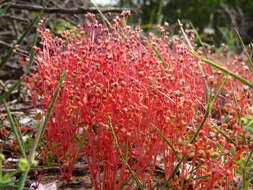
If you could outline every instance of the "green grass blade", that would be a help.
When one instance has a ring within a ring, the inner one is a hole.
[[[129,183],[132,178],[132,176],[129,176],[124,182],[124,184],[123,182],[119,188],[119,190],[123,190],[125,186]]]
[[[20,44],[27,35],[28,34],[30,33],[33,26],[38,23],[38,22],[40,18],[39,16],[36,16],[32,21],[25,32],[21,35],[21,36],[17,41],[15,45],[18,44]]]
[[[200,125],[197,130],[190,142],[191,145],[196,139],[199,133],[202,129],[204,127],[204,123],[205,123],[208,117],[211,110],[211,105],[210,100],[207,104],[207,107],[203,118],[200,124]]]
[[[235,144],[234,140],[233,140],[226,134],[227,133],[223,131],[223,130],[216,127],[215,128],[217,131],[219,133],[223,136],[231,143]]]
[[[251,148],[250,152],[246,161],[245,166],[249,166],[248,165],[252,157],[253,153],[253,148]]]
[[[202,77],[204,81],[205,91],[206,89],[205,93],[206,91],[206,99],[208,103],[208,99],[210,96],[210,89],[207,82],[205,78],[206,78],[206,75],[203,68],[201,64],[198,64],[198,66],[200,70]],[[185,32],[185,31],[182,24],[180,20],[178,20],[178,23],[181,31],[188,46],[191,50],[195,52],[193,47],[190,41],[190,40]]]
[[[0,185],[0,189],[18,189],[18,186],[14,185]]]
[[[154,23],[155,22],[155,18],[156,14],[154,13],[156,13],[156,9],[151,9],[151,12],[148,14],[150,15],[148,23],[153,23],[150,25],[154,26],[153,22]],[[155,23],[155,25],[156,25],[156,24]],[[151,27],[150,28],[151,30]]]
[[[167,65],[167,64],[164,59],[161,55],[160,51],[155,47],[151,44],[149,45],[151,45],[153,50],[155,54],[160,60],[162,63],[162,65],[165,69]]]
[[[163,7],[164,3],[164,0],[160,0],[158,4],[158,6],[156,14],[156,20],[157,18],[156,23],[160,25],[161,24],[163,15],[162,12],[164,5]]]
[[[177,158],[179,161],[180,159],[181,158],[179,154],[172,145],[169,141],[162,133],[157,127],[153,125],[153,127],[157,132],[163,139],[171,149]]]
[[[207,82],[205,82],[204,85],[205,89],[206,103],[208,104],[210,100],[210,98],[212,95],[212,94],[207,84]]]
[[[102,12],[99,8],[95,2],[92,2],[92,3],[95,7],[98,12],[107,24],[109,27],[110,28],[112,28],[112,24],[110,22]]]
[[[193,180],[193,176],[194,172],[198,172],[197,171],[200,167],[201,165],[200,164],[198,165],[190,171],[186,179],[184,185],[183,183],[183,188],[181,189],[185,189],[185,187],[192,178]]]
[[[213,96],[213,100],[211,106],[213,105],[215,99],[218,98],[219,95],[221,91],[228,79],[227,75],[224,80],[223,80],[216,93],[214,97]]]
[[[31,156],[30,160],[33,161],[35,157],[35,152],[39,142],[41,138],[44,133],[46,126],[52,112],[57,98],[64,81],[66,75],[66,71],[64,71],[61,76],[55,93],[50,103],[44,119],[41,126],[40,127],[38,131],[38,133],[35,140],[34,145]]]
[[[33,62],[35,55],[36,51],[32,48],[37,44],[38,40],[38,36],[39,38],[38,33],[36,33],[33,40],[32,45],[32,47],[29,58],[29,63],[27,68],[27,72],[29,72],[31,70],[33,63]]]
[[[50,103],[44,119],[40,127],[39,128],[38,132],[36,135],[36,136],[32,150],[30,154],[29,159],[30,164],[34,161],[37,147],[38,147],[40,141],[46,127],[48,121],[52,112],[57,98],[64,81],[66,75],[66,71],[64,71],[61,76],[56,90],[52,99]],[[29,166],[28,170],[22,174],[21,179],[20,181],[18,190],[23,190],[25,185],[25,182],[29,172],[31,166],[30,166]]]
[[[8,98],[14,90],[18,88],[20,85],[21,81],[20,80],[18,81],[9,88],[8,91],[3,93],[0,97],[0,105],[4,103],[4,100]]]
[[[173,179],[173,178],[177,173],[181,165],[185,158],[183,157],[182,157],[175,167],[172,173],[166,180],[161,188],[162,189],[166,189],[167,186],[170,180]]]
[[[113,139],[115,148],[116,148],[121,158],[128,169],[130,173],[135,181],[137,185],[140,190],[144,190],[142,183],[134,171],[128,163],[127,159],[126,161],[124,155],[120,148],[118,140],[114,130],[111,122],[111,118],[109,118],[108,123]]]
[[[206,63],[212,67],[213,67],[225,73],[239,81],[244,84],[250,87],[251,88],[253,88],[253,84],[251,83],[247,80],[232,72],[227,69],[226,68],[219,65],[215,63],[208,59],[201,56],[196,52],[195,51],[191,51],[191,54],[196,57],[200,60]]]
[[[207,47],[210,45],[202,41],[201,37],[197,30],[194,26],[192,22],[190,21],[189,23],[191,28],[192,28],[195,34],[197,42],[202,46],[203,46],[206,53],[208,52]]]
[[[18,144],[22,157],[27,158],[26,152],[24,144],[21,133],[20,132],[13,118],[8,106],[6,102],[4,102],[4,106],[8,116],[8,119],[10,123],[12,129],[16,139],[18,143]]]
[[[11,5],[11,2],[6,3],[2,4],[2,6],[0,8],[0,16],[5,14]],[[4,6],[5,6],[5,7],[4,8]]]
[[[244,51],[245,49],[245,53],[248,59],[249,63],[249,67],[252,72],[253,69],[253,63],[252,58],[248,52],[246,47],[245,46],[245,45],[238,30],[236,28],[235,30],[237,35],[243,49]]]
[[[194,135],[194,136],[190,142],[192,144],[196,139],[199,133],[202,129],[204,127],[204,123],[205,123],[209,115],[209,114],[211,111],[214,101],[218,96],[222,89],[224,85],[227,80],[227,76],[223,81],[219,88],[218,88],[217,92],[212,100],[211,95],[211,93],[209,93],[209,96],[207,102],[207,107],[205,112],[204,117],[201,122],[200,125],[197,130],[195,134]]]
[[[26,36],[28,34],[29,34],[33,26],[38,22],[39,18],[38,15],[37,18],[36,16],[28,27],[27,29],[16,42],[16,43],[13,44],[12,48],[9,49],[7,54],[2,60],[0,63],[0,70],[1,70],[10,58],[12,56],[13,52],[13,49],[14,51],[16,47],[15,47],[16,45],[21,43]]]
[[[126,139],[125,149],[124,158],[127,162],[128,160],[128,139]]]
[[[224,85],[227,80],[227,78],[225,78],[225,79],[220,86],[218,90],[213,99],[211,98],[211,94],[209,91],[208,85],[205,86],[206,88],[207,101],[207,108],[203,118],[197,131],[194,135],[194,136],[190,142],[191,143],[193,143],[196,139],[199,133],[204,126],[204,124],[207,119],[212,107],[214,100],[215,99],[217,98]],[[179,169],[182,163],[185,158],[183,156],[179,161],[175,168],[174,169],[172,173],[169,177],[165,182],[162,187],[162,189],[165,189],[170,180],[175,176]],[[176,151],[168,140],[159,130],[155,128],[157,131],[162,137],[168,145],[173,151],[177,156]],[[179,158],[178,156],[177,158]]]

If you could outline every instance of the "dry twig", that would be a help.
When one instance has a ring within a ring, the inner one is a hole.
[[[11,3],[9,8],[19,9],[33,11],[42,11],[45,13],[50,13],[69,14],[84,14],[89,12],[97,14],[98,12],[97,8],[95,7],[86,7],[70,8],[48,7],[44,7],[36,5],[21,4],[13,3]],[[131,11],[131,13],[137,13],[137,11],[136,9],[126,8],[117,8],[114,7],[110,8],[99,8],[99,10],[103,13],[109,13],[111,12],[116,13],[120,13],[124,11]]]

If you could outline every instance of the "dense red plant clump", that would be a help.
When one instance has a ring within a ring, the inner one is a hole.
[[[178,162],[175,155],[153,128],[154,125],[166,136],[176,150],[186,158],[183,162],[178,173],[169,183],[172,189],[200,189],[229,188],[233,180],[233,170],[235,166],[231,159],[234,155],[227,152],[234,145],[237,157],[243,152],[243,148],[238,148],[243,143],[238,141],[234,144],[229,143],[227,139],[217,134],[213,125],[213,120],[209,118],[199,136],[193,144],[188,144],[203,117],[206,99],[205,94],[204,81],[199,68],[200,63],[190,55],[182,39],[171,40],[165,35],[157,37],[151,33],[147,38],[139,28],[133,29],[120,23],[120,19],[116,18],[111,29],[98,23],[93,15],[88,15],[90,22],[78,27],[76,32],[66,31],[58,38],[47,30],[39,30],[42,48],[37,51],[38,66],[27,79],[27,83],[33,94],[41,103],[44,110],[48,107],[58,83],[59,77],[64,70],[68,72],[47,127],[45,135],[47,145],[58,161],[62,163],[63,177],[69,179],[76,159],[86,154],[94,189],[120,189],[124,184],[128,190],[136,186],[132,180],[125,184],[129,180],[130,174],[114,146],[113,138],[108,125],[108,120],[111,119],[121,150],[127,155],[129,164],[143,183],[145,189],[154,189],[154,169],[156,165],[161,165],[165,173],[166,178],[170,176]],[[219,109],[220,104],[214,105],[217,119],[222,117],[225,108]],[[205,79],[214,76],[211,69],[203,65],[206,75]],[[244,135],[239,126],[235,131],[240,135]],[[162,59],[157,56],[153,49],[160,51]],[[223,146],[224,152],[219,151],[217,143]],[[219,156],[213,156],[213,152],[219,152]],[[217,89],[218,85],[213,83],[213,89]]]

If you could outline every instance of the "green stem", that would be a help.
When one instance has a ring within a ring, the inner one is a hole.
[[[162,20],[162,14],[163,4],[164,4],[163,0],[160,0],[158,5],[157,14],[156,12],[157,17],[156,15],[157,20],[156,23],[160,25]]]
[[[248,166],[248,164],[253,154],[253,149],[251,149],[247,159],[245,163],[243,168],[242,169],[243,184],[243,190],[248,190],[247,175],[247,169],[246,169]]]
[[[16,185],[0,185],[0,189],[17,189],[20,188]],[[30,189],[26,189],[26,188],[23,190],[28,190]]]
[[[20,80],[16,82],[7,90],[9,91],[4,92],[0,97],[0,104],[3,104],[4,99],[7,99],[13,91],[19,87],[21,82]]]
[[[250,151],[249,155],[246,161],[245,165],[248,166],[249,161],[250,161],[253,154],[253,147]]]
[[[33,49],[31,49],[29,59],[29,63],[27,67],[27,71],[28,73],[31,69],[32,68],[33,62],[35,55],[36,51]],[[37,43],[39,35],[36,33],[33,40],[32,45],[33,48]]]
[[[33,26],[38,22],[39,18],[38,15],[37,18],[36,16],[28,27],[27,29],[16,42],[17,43],[14,43],[12,47],[8,52],[6,56],[4,57],[0,63],[0,69],[2,69],[8,60],[9,60],[13,53],[13,50],[15,50],[16,46],[17,45],[21,43],[27,34],[29,34]]]
[[[199,133],[202,129],[204,126],[204,124],[208,117],[211,109],[210,102],[207,104],[207,108],[205,112],[204,117],[201,122],[200,125],[197,130],[195,134],[194,135],[194,136],[190,142],[191,145],[196,139]]]
[[[11,113],[7,104],[5,100],[4,99],[4,104],[6,112],[7,112],[8,118],[9,121],[14,134],[16,139],[18,143],[19,148],[22,155],[22,157],[27,158],[26,152],[24,144],[21,133],[20,132],[16,125]]]
[[[218,96],[222,89],[224,85],[227,80],[227,76],[223,81],[219,88],[218,89],[213,99],[211,99],[211,93],[209,96],[207,102],[207,108],[205,112],[204,117],[201,122],[199,127],[194,135],[194,136],[190,142],[191,143],[193,143],[196,139],[199,133],[202,129],[203,128],[206,121],[209,115],[209,114],[211,111],[214,101]]]
[[[137,185],[140,190],[144,190],[142,183],[134,171],[128,163],[128,161],[126,160],[124,155],[120,148],[118,140],[112,125],[111,118],[109,118],[108,122],[109,128],[110,126],[111,133],[113,137],[114,143],[114,145],[118,152],[121,158],[131,174]]]
[[[110,28],[112,28],[112,25],[105,15],[104,15],[95,2],[92,2],[92,3],[95,7],[98,12],[107,24],[109,27]]]
[[[251,83],[247,80],[232,72],[226,69],[226,68],[219,65],[215,63],[208,59],[201,56],[196,52],[192,50],[191,53],[192,55],[196,57],[200,60],[217,69],[225,73],[246,85],[250,87],[251,88],[253,88],[253,84]]]
[[[161,189],[165,189],[167,186],[167,185],[172,178],[173,180],[173,178],[177,173],[181,165],[185,158],[186,157],[182,157],[181,159],[176,166],[173,171],[171,175],[167,178],[165,182],[161,188]]]
[[[180,159],[181,158],[179,154],[172,145],[169,141],[162,133],[154,124],[153,127],[157,132],[163,139],[171,149],[177,158],[179,161]]]
[[[215,128],[216,130],[230,142],[230,143],[235,144],[234,140],[233,140],[222,130],[216,127]]]
[[[1,159],[0,160],[0,177],[2,177],[3,173],[3,169],[2,165],[3,163]]]
[[[45,129],[48,121],[52,112],[57,98],[60,90],[63,84],[64,79],[66,75],[66,71],[64,71],[61,76],[55,93],[51,101],[47,111],[46,114],[45,118],[42,123],[36,135],[36,136],[32,150],[29,157],[29,166],[27,170],[22,174],[18,190],[23,190],[24,186],[25,186],[25,182],[28,175],[29,171],[31,167],[31,163],[34,161],[36,153],[36,150],[38,146]]]

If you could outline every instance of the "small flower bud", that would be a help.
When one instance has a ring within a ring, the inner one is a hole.
[[[5,158],[6,157],[2,154],[0,154],[0,161],[4,160]]]
[[[35,167],[39,166],[38,165],[38,161],[37,160],[33,160],[31,165]]]
[[[215,159],[219,157],[220,156],[218,152],[213,152],[212,154],[212,158],[216,158]]]
[[[29,168],[29,163],[27,159],[22,158],[22,159],[19,160],[19,169],[24,172],[25,171]]]

